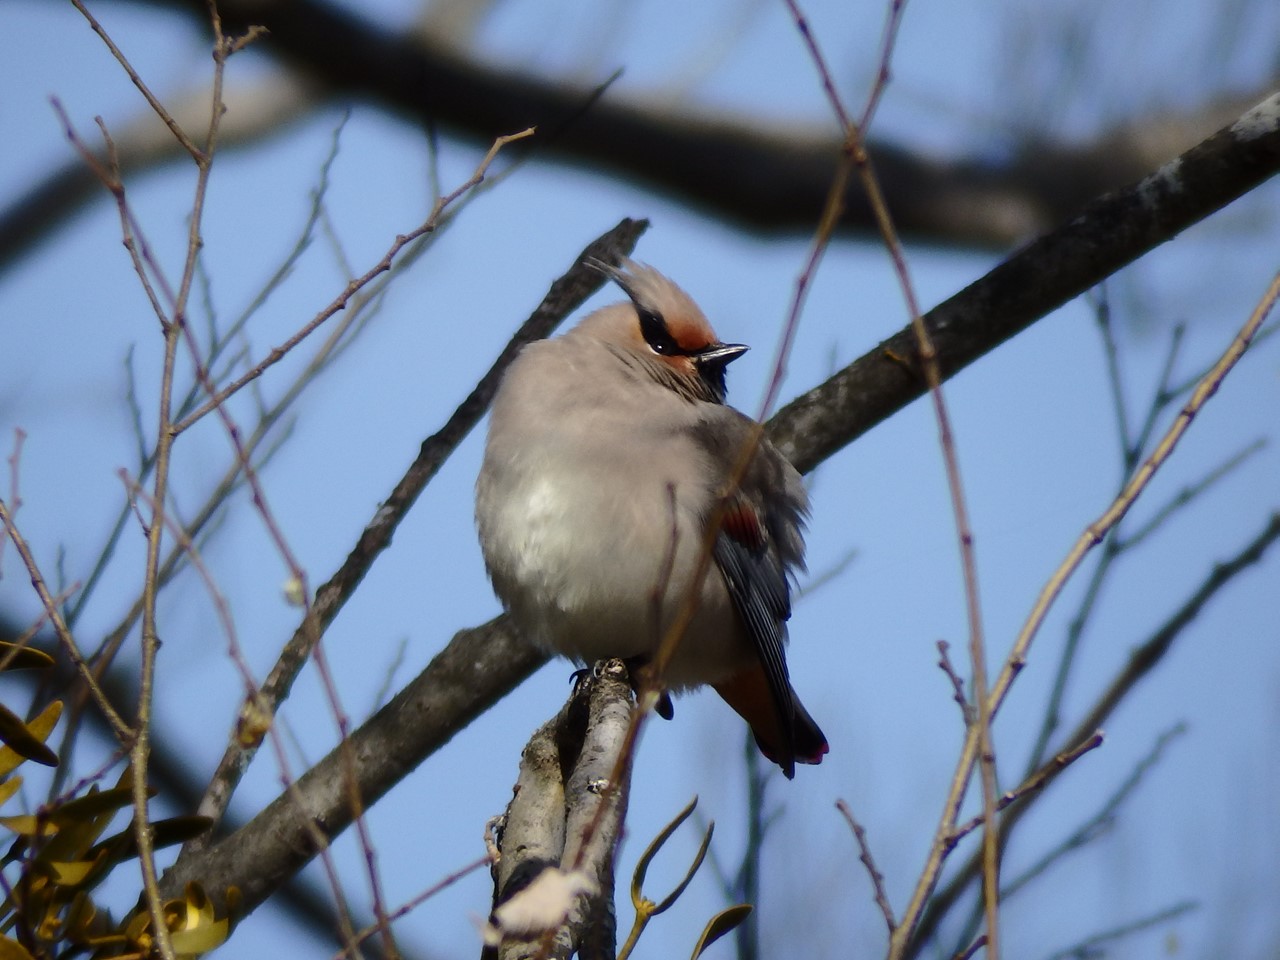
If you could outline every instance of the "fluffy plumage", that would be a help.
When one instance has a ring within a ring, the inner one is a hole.
[[[750,723],[763,752],[792,777],[795,761],[817,763],[827,751],[826,739],[793,693],[785,660],[790,571],[803,568],[802,525],[808,502],[801,478],[748,417],[725,405],[725,366],[747,348],[721,342],[692,298],[656,270],[628,261],[621,270],[601,266],[631,299],[593,312],[562,337],[528,345],[509,369],[495,400],[484,461],[477,484],[477,521],[485,560],[497,593],[521,629],[538,645],[584,663],[608,657],[650,658],[689,591],[707,529],[723,496],[727,498],[709,572],[700,586],[696,611],[662,678],[675,692],[710,683]],[[736,492],[727,486],[750,446],[755,445]]]

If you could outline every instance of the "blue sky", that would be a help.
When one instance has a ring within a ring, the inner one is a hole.
[[[848,571],[797,605],[790,658],[797,687],[833,742],[827,763],[769,787],[784,812],[768,840],[762,921],[766,946],[804,942],[813,956],[878,952],[884,934],[835,799],[846,798],[866,826],[895,906],[904,904],[939,809],[962,730],[933,646],[945,637],[960,655],[967,639],[957,549],[931,412],[918,402],[819,468],[813,482],[810,570],[820,573],[857,551]],[[730,400],[755,411],[807,242],[744,235],[632,186],[565,164],[536,163],[473,202],[423,259],[396,280],[371,326],[301,404],[291,439],[263,476],[273,511],[315,582],[332,572],[403,469],[582,245],[626,215],[653,221],[636,254],[672,276],[700,302],[723,337],[757,347],[731,370]],[[1274,804],[1280,752],[1280,562],[1271,554],[1207,607],[1157,672],[1110,721],[1107,744],[1062,778],[1007,854],[1010,875],[1104,802],[1163,731],[1184,720],[1189,728],[1137,791],[1108,837],[1065,861],[1005,907],[1008,955],[1035,956],[1191,897],[1202,909],[1128,943],[1130,956],[1164,956],[1174,936],[1187,956],[1259,952],[1274,941]],[[1054,63],[1053,27],[1089,10],[1011,2],[909,6],[877,131],[930,151],[1000,156],[1021,126],[1066,136],[1090,136],[1110,122],[1198,104],[1209,90],[1263,89],[1266,61],[1249,25],[1228,59],[1212,57],[1212,4],[1181,20],[1100,6],[1090,53]],[[120,244],[118,218],[105,196],[0,278],[0,450],[9,456],[14,425],[24,428],[21,526],[49,570],[61,545],[68,579],[84,578],[121,502],[119,471],[136,463],[125,401],[124,357],[132,344],[140,396],[154,397],[161,341]],[[1103,352],[1086,303],[1070,304],[947,384],[976,535],[987,642],[1002,657],[1043,581],[1121,482]],[[617,95],[722,109],[771,123],[831,124],[812,66],[780,5],[698,6],[661,2],[597,7],[501,3],[475,41],[497,63],[597,80],[624,65]],[[1128,559],[1104,592],[1066,708],[1080,712],[1128,655],[1222,559],[1239,550],[1278,506],[1280,357],[1273,339],[1245,358],[1134,514],[1139,519],[1259,436],[1270,444]],[[471,494],[482,438],[477,433],[439,475],[325,640],[348,712],[363,717],[401,652],[396,681],[407,681],[456,630],[497,613],[471,529]],[[1274,183],[1152,254],[1108,286],[1117,312],[1127,401],[1142,411],[1176,323],[1188,324],[1178,380],[1204,369],[1223,349],[1275,271],[1280,196]],[[369,815],[389,903],[397,903],[479,855],[484,820],[505,806],[522,742],[564,699],[569,667],[553,663],[409,777]],[[47,101],[57,95],[85,137],[99,113],[115,131],[142,113],[141,99],[70,7],[10,2],[0,12],[4,36],[0,195],[6,198],[71,153]],[[218,159],[204,231],[212,300],[220,318],[235,316],[293,245],[342,111],[326,106],[263,145]],[[641,747],[622,870],[693,793],[717,824],[717,853],[732,862],[742,841],[741,725],[714,697],[681,699],[674,723],[650,723]],[[358,105],[343,128],[327,206],[347,260],[362,270],[426,213],[429,161],[423,136],[409,125]],[[192,769],[211,771],[230,731],[239,685],[200,582],[186,576],[165,597],[158,725],[189,749]],[[845,240],[833,246],[813,287],[782,395],[793,397],[906,324],[901,294],[882,248]],[[264,674],[298,617],[280,595],[286,573],[256,516],[243,499],[204,553],[230,603],[252,666]],[[152,8],[100,3],[103,21],[161,97],[206,83],[209,63],[196,30]],[[249,327],[250,354],[261,356],[336,294],[344,282],[331,251],[319,242]],[[995,733],[1007,782],[1023,763],[1079,582],[1051,617]],[[864,97],[881,28],[881,5],[812,5],[814,27],[852,104]],[[452,957],[477,949],[471,918],[487,910],[488,878],[476,874],[403,921],[404,943]],[[130,183],[132,203],[166,269],[178,273],[193,172],[169,167]],[[178,506],[190,510],[229,458],[223,429],[212,420],[182,439],[174,469]],[[646,934],[642,955],[685,955],[720,898],[708,873]],[[931,306],[992,267],[998,255],[908,249],[919,302]],[[88,638],[113,625],[131,600],[143,552],[133,526],[80,626]],[[302,757],[315,760],[334,744],[335,727],[314,675],[305,674],[283,717]],[[236,935],[235,956],[278,955],[291,930],[260,910]],[[250,812],[279,792],[279,773],[264,753],[243,786],[236,809]],[[485,148],[444,139],[439,176],[447,190],[467,177]],[[31,618],[37,609],[11,552],[5,554],[0,606]],[[355,905],[368,903],[356,848],[348,836],[335,847]],[[675,877],[695,844],[688,835],[649,874],[656,889]],[[271,83],[272,71],[252,54],[232,60],[230,83]],[[389,1],[378,6],[387,23],[408,23],[412,13]],[[269,397],[287,384],[288,362],[261,385]]]

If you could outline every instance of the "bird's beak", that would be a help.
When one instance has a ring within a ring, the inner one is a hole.
[[[694,355],[694,360],[699,364],[709,364],[723,366],[737,358],[750,349],[746,344],[730,344],[720,343],[711,345]]]

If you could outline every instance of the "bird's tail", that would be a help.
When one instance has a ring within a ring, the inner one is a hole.
[[[797,697],[793,688],[789,688],[791,717],[780,716],[771,696],[763,669],[745,671],[714,687],[721,697],[749,724],[762,754],[771,761],[778,764],[788,779],[794,778],[795,763],[818,764],[830,749],[825,735]]]

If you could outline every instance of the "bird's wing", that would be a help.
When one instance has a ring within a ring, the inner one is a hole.
[[[776,547],[771,546],[766,528],[752,504],[740,496],[731,499],[714,546],[714,559],[724,579],[732,602],[760,658],[782,741],[783,757],[774,758],[786,768],[794,756],[794,713],[793,698],[785,656],[786,622],[790,615],[789,587],[784,567]]]

